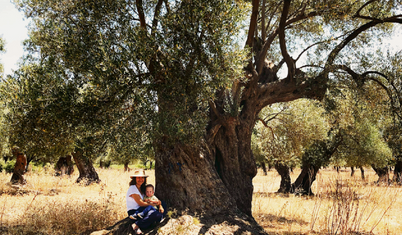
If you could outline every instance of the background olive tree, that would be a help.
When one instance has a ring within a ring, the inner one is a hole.
[[[306,148],[316,141],[328,139],[327,134],[330,126],[325,115],[325,110],[319,102],[305,99],[301,99],[292,102],[275,104],[264,109],[260,115],[265,117],[256,127],[259,131],[259,140],[263,155],[270,161],[281,176],[281,184],[278,192],[285,193],[289,193],[291,189],[290,169],[301,166],[302,155]]]

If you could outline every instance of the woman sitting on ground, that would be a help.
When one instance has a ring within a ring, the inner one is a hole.
[[[161,221],[163,215],[160,211],[156,210],[151,210],[147,213],[145,217],[140,218],[136,215],[144,210],[148,207],[152,207],[161,205],[161,200],[155,203],[151,202],[146,202],[142,199],[144,199],[146,183],[146,179],[149,175],[145,175],[145,170],[136,170],[134,174],[130,176],[131,180],[129,184],[130,185],[126,195],[126,202],[128,215],[133,222],[132,226],[136,234],[142,234],[141,229],[145,229],[151,226],[153,223]]]

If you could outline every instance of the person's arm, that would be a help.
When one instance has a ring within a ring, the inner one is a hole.
[[[159,205],[160,204],[160,200],[158,199],[152,199],[154,200],[150,199],[147,199],[147,201],[156,205]]]
[[[132,197],[137,203],[140,207],[144,207],[149,206],[149,205],[154,206],[155,204],[149,202],[149,203],[141,199],[140,195],[136,194],[131,194],[130,197]]]
[[[161,203],[159,206],[159,211],[163,214],[164,213],[164,209]]]
[[[154,200],[153,200],[156,204],[160,212],[163,213],[164,211],[164,207],[163,209],[162,202],[155,196],[154,195]]]

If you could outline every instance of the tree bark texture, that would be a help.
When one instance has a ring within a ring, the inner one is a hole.
[[[74,160],[76,164],[77,168],[79,172],[79,176],[75,182],[79,183],[84,180],[86,184],[97,183],[101,182],[100,181],[99,177],[93,165],[91,160],[83,154],[83,150],[79,149],[76,149],[72,154]]]
[[[220,179],[217,172],[214,168],[214,159],[211,158],[211,155],[204,150],[191,148],[191,147],[178,145],[170,146],[161,141],[156,153],[155,169],[156,185],[156,196],[166,202],[167,206],[182,211],[188,209],[193,212],[203,212],[208,211],[211,215],[220,213],[224,211],[228,211],[235,207],[235,203],[226,187]]]
[[[14,148],[12,151],[14,156],[16,157],[16,162],[14,167],[13,174],[10,181],[13,184],[25,184],[26,182],[26,181],[23,176],[23,175],[25,172],[26,167],[27,163],[27,160],[25,155],[19,151],[19,149]]]
[[[239,210],[245,214],[251,216],[251,206],[253,191],[252,180],[257,171],[255,160],[251,150],[251,132],[256,120],[257,105],[244,105],[242,113],[235,115],[226,113],[223,108],[224,96],[217,96],[221,99],[217,99],[218,108],[212,103],[210,115],[210,121],[207,127],[205,139],[201,140],[198,147],[177,144],[169,145],[169,137],[161,138],[157,143],[155,161],[156,187],[156,194],[170,206],[180,210],[188,208],[192,211],[206,212],[212,214]],[[168,110],[171,104],[162,101],[159,105],[161,111]]]
[[[244,213],[251,216],[251,207],[253,191],[253,187],[252,180],[257,172],[256,163],[251,150],[251,127],[245,123],[240,123],[235,119],[229,119],[220,129],[214,139],[210,147],[212,151],[215,164],[215,168],[220,178],[236,202],[237,208],[241,210]]]
[[[281,176],[281,181],[279,190],[276,192],[281,193],[290,193],[291,191],[291,185],[290,170],[288,166],[284,164],[280,163],[276,163],[275,166],[275,168],[280,176]]]

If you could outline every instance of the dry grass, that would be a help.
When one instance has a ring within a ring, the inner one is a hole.
[[[270,171],[266,177],[260,172],[254,179],[254,185],[253,214],[255,218],[265,229],[269,234],[376,234],[400,234],[402,230],[400,211],[402,209],[401,188],[390,186],[379,186],[373,183],[377,178],[373,171],[366,169],[366,180],[362,182],[358,171],[352,178],[349,171],[343,171],[339,173],[331,169],[325,169],[320,171],[316,181],[313,185],[313,192],[317,193],[315,197],[308,197],[286,196],[273,193],[279,188],[280,176],[274,171]],[[296,170],[291,176],[294,181],[300,172]]]
[[[11,179],[11,174],[0,173],[0,234],[79,234],[86,231],[100,230],[126,217],[125,196],[129,180],[129,173],[122,170],[111,169],[107,170],[103,169],[96,169],[102,181],[100,184],[93,184],[89,186],[76,185],[75,181],[78,177],[77,169],[71,177],[54,177],[52,170],[37,172],[28,172],[25,176],[28,184],[20,188],[12,187],[7,183]],[[152,171],[148,180],[149,183],[154,183],[154,175]]]
[[[320,172],[314,185],[315,197],[300,197],[279,195],[274,192],[279,188],[280,178],[275,171],[270,171],[266,177],[260,171],[254,179],[253,215],[269,234],[345,234],[349,233],[360,234],[370,233],[379,234],[399,234],[402,229],[399,212],[402,208],[402,201],[399,187],[378,186],[373,183],[377,178],[372,171],[366,170],[366,181],[362,181],[357,173],[355,177],[350,177],[350,172],[342,172],[338,174],[334,170],[326,169]],[[75,180],[78,176],[77,170],[72,177],[54,177],[51,169],[27,173],[25,177],[28,183],[25,187],[18,188],[12,187],[6,183],[10,181],[11,175],[0,172],[0,229],[0,234],[78,234],[105,228],[126,217],[125,200],[125,195],[128,185],[130,173],[115,169],[96,169],[103,182],[85,187],[75,184]],[[154,172],[149,170],[148,183],[155,183]],[[299,170],[291,174],[293,179],[298,176]]]

